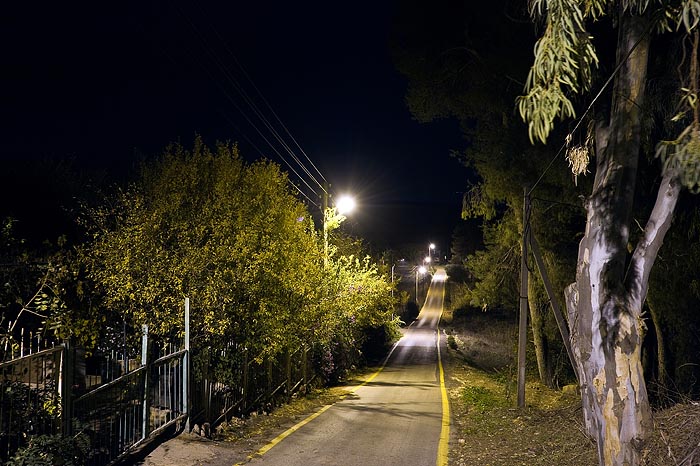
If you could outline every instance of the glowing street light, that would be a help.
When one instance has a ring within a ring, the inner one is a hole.
[[[352,212],[356,208],[356,203],[353,197],[346,195],[342,195],[344,196],[339,197],[336,206],[337,210],[340,215],[344,215]]]
[[[430,243],[428,249],[428,256],[431,257],[431,251],[435,249],[436,247],[437,246],[433,243]]]
[[[427,264],[429,264],[431,261],[432,260],[430,256],[428,256],[424,258],[424,262]]]
[[[323,211],[324,215],[323,222],[324,244],[324,267],[327,267],[328,263],[329,255],[328,251],[329,247],[329,232],[339,227],[340,225],[346,218],[345,214],[349,213],[355,208],[356,204],[354,198],[344,195],[338,198],[338,201],[334,207],[327,207],[327,195],[324,199],[324,207]]]

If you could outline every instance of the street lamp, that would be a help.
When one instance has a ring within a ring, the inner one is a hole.
[[[337,210],[340,215],[344,215],[352,212],[356,206],[356,202],[355,202],[354,198],[348,195],[344,195],[339,197],[336,206]]]
[[[436,247],[434,243],[430,243],[428,249],[428,257],[431,257],[431,251],[435,249]]]
[[[339,227],[342,222],[348,217],[344,216],[354,210],[356,204],[353,198],[346,195],[338,197],[338,201],[334,207],[325,207],[323,212],[324,216],[323,221],[324,245],[324,268],[328,266],[329,252],[329,232]],[[324,200],[324,206],[328,202]]]

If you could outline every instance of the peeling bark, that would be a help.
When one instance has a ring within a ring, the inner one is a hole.
[[[646,18],[622,13],[620,21],[620,33],[618,37],[618,63],[623,63],[615,79],[614,97],[608,126],[600,123],[598,127],[596,154],[596,172],[592,194],[587,201],[587,219],[585,235],[580,243],[576,282],[568,287],[565,293],[572,345],[579,369],[584,418],[588,432],[597,440],[600,465],[635,465],[641,463],[640,445],[653,427],[641,360],[642,342],[645,328],[641,316],[642,305],[646,296],[649,274],[670,222],[680,188],[676,174],[666,173],[644,235],[631,258],[629,270],[625,270],[628,258],[627,247],[641,136],[641,117],[648,56],[648,24]]]

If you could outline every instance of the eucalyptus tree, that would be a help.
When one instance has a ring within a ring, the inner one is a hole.
[[[576,279],[565,291],[573,347],[580,376],[585,421],[588,431],[597,441],[600,463],[608,465],[640,464],[643,442],[653,427],[641,359],[642,340],[645,328],[642,312],[651,270],[668,229],[682,186],[697,191],[700,162],[700,120],[698,116],[698,23],[700,19],[700,3],[695,0],[673,1],[625,0],[620,1],[534,0],[530,3],[532,16],[544,20],[543,34],[535,46],[535,58],[525,86],[525,95],[518,100],[519,111],[527,123],[531,140],[547,141],[555,119],[575,116],[575,95],[589,95],[599,60],[610,59],[602,67],[611,77],[612,89],[586,100],[596,102],[595,109],[608,109],[595,115],[586,145],[569,147],[567,155],[577,175],[587,170],[589,157],[595,158],[593,187],[586,201],[587,218],[585,233],[579,245]],[[681,71],[677,84],[680,111],[673,118],[678,122],[677,133],[665,135],[673,141],[657,141],[657,152],[662,162],[662,174],[655,203],[636,246],[631,246],[631,217],[643,138],[651,132],[644,119],[644,109],[653,88],[648,85],[648,66],[655,53],[663,53],[664,66]],[[679,41],[690,41],[685,62],[672,62],[667,48],[656,50],[651,46],[654,33],[676,34]],[[611,54],[598,54],[589,30],[593,22],[600,35],[613,28],[618,38]]]

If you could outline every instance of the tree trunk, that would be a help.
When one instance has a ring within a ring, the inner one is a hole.
[[[664,396],[667,394],[668,382],[668,377],[666,369],[666,361],[665,342],[663,333],[661,329],[661,323],[660,318],[654,307],[648,301],[647,304],[654,328],[656,339],[656,368],[657,374],[656,374],[659,396]]]
[[[541,287],[536,282],[532,275],[528,285],[528,301],[533,338],[540,380],[545,385],[551,388],[553,385],[551,363],[549,355],[548,342],[545,330],[546,315],[548,302],[544,300],[544,306]]]
[[[587,201],[587,221],[585,234],[580,243],[576,282],[568,287],[565,294],[573,348],[580,376],[584,419],[589,433],[597,440],[600,465],[638,465],[641,459],[640,446],[652,428],[651,415],[641,361],[641,348],[645,327],[640,315],[647,290],[649,273],[669,225],[680,188],[677,177],[672,173],[665,173],[655,205],[642,238],[628,263],[627,247],[641,137],[641,119],[649,43],[647,19],[621,12],[617,62],[622,64],[615,78],[613,103],[608,126],[598,125],[596,137],[596,171],[592,194]]]

